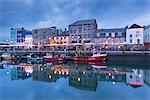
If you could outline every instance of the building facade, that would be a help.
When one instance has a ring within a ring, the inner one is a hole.
[[[137,50],[142,49],[143,43],[143,32],[144,28],[143,27],[136,24],[133,24],[133,25],[126,29],[126,43],[129,47],[130,45],[130,48],[134,50],[137,49]]]
[[[93,38],[93,33],[96,29],[97,31],[97,24],[95,19],[90,19],[88,20],[81,20],[77,21],[72,24],[69,25],[69,37],[70,43],[73,45],[77,45],[75,46],[79,45],[82,46],[84,44],[91,43],[91,42]]]
[[[150,25],[146,26],[144,28],[144,45],[146,50],[150,50]]]
[[[37,46],[35,47],[38,47],[38,49],[43,48],[45,47],[43,46],[47,46],[49,43],[50,38],[53,38],[55,36],[53,35],[57,33],[57,31],[56,27],[51,27],[49,28],[44,28],[34,29],[32,30],[33,44]]]
[[[10,40],[11,44],[16,44],[17,40],[17,29],[13,28],[11,28],[10,31]]]
[[[10,33],[11,39],[10,43],[16,46],[23,47],[23,48],[27,46],[26,43],[28,44],[29,44],[29,40],[28,37],[30,36],[32,36],[32,32],[29,30],[27,30],[23,28],[19,28],[15,29],[16,28],[11,28],[11,32]],[[32,41],[30,41],[30,45],[32,45]],[[31,38],[33,37],[29,37]],[[28,40],[28,43],[27,42]]]
[[[113,29],[100,29],[95,31],[94,34],[94,42],[93,40],[96,49],[97,48],[101,49],[99,48],[103,49],[107,50],[106,49],[110,50],[114,49],[113,50],[119,49],[123,49],[124,46],[126,41],[126,32],[125,30],[127,29],[123,28],[115,28]]]
[[[69,40],[69,36],[68,31],[65,31],[61,33],[56,35],[55,37],[54,35],[54,45],[63,50],[64,50],[68,49],[69,43],[70,45]]]

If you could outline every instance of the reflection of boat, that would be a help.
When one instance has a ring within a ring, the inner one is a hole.
[[[126,83],[133,87],[134,88],[136,88],[144,85],[143,74],[143,70],[139,69],[132,69],[132,72],[128,73],[126,73]]]
[[[107,68],[107,66],[102,66],[92,65],[92,67],[98,69]]]
[[[93,55],[91,56],[87,56],[77,55],[73,57],[73,60],[76,61],[88,62],[91,61],[91,62],[102,61],[106,60],[107,54],[102,54],[98,52],[97,53],[93,53]]]
[[[11,54],[5,53],[4,52],[1,56],[3,60],[11,60]]]
[[[54,62],[57,61],[55,62],[60,61],[65,61],[65,59],[63,55],[62,55],[59,57],[55,57],[48,53],[45,57],[44,55],[44,61],[47,62]]]
[[[140,82],[129,82],[128,84],[133,87],[136,88],[144,85],[144,83]]]
[[[74,61],[75,64],[85,64],[93,67],[94,68],[100,69],[101,68],[107,68],[107,66],[105,62],[82,62]]]
[[[27,62],[30,63],[39,63],[43,62],[43,58],[35,56],[31,54],[32,55],[28,55],[27,58]]]

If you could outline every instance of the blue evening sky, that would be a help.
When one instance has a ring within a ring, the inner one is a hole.
[[[24,27],[27,29],[31,29],[35,28],[44,27],[56,26],[58,28],[68,28],[68,25],[72,23],[77,20],[84,19],[90,19],[94,18],[96,19],[98,24],[98,28],[108,28],[125,27],[126,25],[130,25],[134,23],[136,23],[142,25],[146,25],[150,24],[150,0],[0,0],[0,41],[4,41],[9,38],[10,30],[11,27],[17,28]]]

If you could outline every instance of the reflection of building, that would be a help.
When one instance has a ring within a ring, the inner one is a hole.
[[[96,91],[97,85],[96,73],[95,75],[94,72],[92,70],[88,70],[74,69],[70,69],[69,74],[69,85],[72,86],[76,87],[76,88],[85,90]]]
[[[132,86],[133,87],[143,86],[144,85],[143,76],[143,70],[137,69],[133,69],[132,72],[128,73],[126,73],[126,83]]]
[[[116,28],[114,29],[100,29],[95,31],[94,34],[95,35],[94,38],[95,36],[94,42],[97,47],[98,45],[98,48],[103,48],[107,49],[111,48],[116,49],[120,49],[122,45],[123,47],[125,43],[125,38],[126,40],[125,35],[125,28]]]
[[[65,78],[68,76],[69,72],[67,67],[65,68],[61,65],[54,65],[50,67],[47,66],[47,67],[43,65],[40,64],[33,67],[33,73],[32,77],[33,75],[33,80],[41,81],[46,82],[56,82],[57,80],[58,79],[62,77],[66,77]]]
[[[129,45],[134,49],[139,49],[143,47],[141,47],[143,44],[143,27],[140,26],[136,24],[133,24],[133,25],[129,27],[126,31],[126,41],[127,45]]]
[[[150,70],[144,70],[144,74],[143,79],[144,77],[144,83],[146,83],[149,87],[150,85]]]
[[[49,43],[49,39],[53,37],[55,33],[56,35],[57,31],[56,27],[52,27],[50,28],[44,28],[34,29],[32,30],[33,44],[37,46],[39,48],[43,48],[43,47],[48,45]]]
[[[126,80],[126,76],[125,73],[120,74],[122,73],[110,72],[101,71],[101,72],[97,74],[97,77],[98,81],[109,81],[113,82],[114,85],[116,81],[117,82],[124,82],[125,84]]]
[[[32,76],[32,68],[30,67],[22,67],[19,66],[11,68],[11,78],[12,80],[16,80],[23,79],[23,80]]]
[[[71,44],[74,45],[82,45],[83,43],[87,44],[92,42],[91,41],[93,38],[93,33],[97,28],[97,24],[95,19],[92,19],[88,20],[81,20],[77,21],[72,24],[69,25],[69,39]]]
[[[46,82],[56,82],[56,80],[60,77],[56,75],[55,75],[53,71],[54,70],[49,69],[51,68],[45,67],[42,65],[36,65],[38,66],[33,67],[33,75],[32,76],[33,80],[41,81]]]
[[[144,28],[144,43],[145,49],[149,50],[150,48],[150,25],[146,26]]]

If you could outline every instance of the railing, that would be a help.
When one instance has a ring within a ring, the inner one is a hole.
[[[0,53],[7,52],[11,52],[9,53],[18,52],[23,53],[27,52],[25,53],[30,52],[32,53],[37,52],[37,53],[40,52],[44,52],[42,53],[46,52],[44,53],[49,52],[62,53],[75,53],[78,51],[63,51],[49,50],[10,50],[4,51],[6,50],[0,50]],[[149,53],[150,55],[150,51],[102,51],[109,54],[131,54],[129,53],[133,54],[138,53],[136,54]],[[82,53],[93,53],[93,51],[79,51]]]

